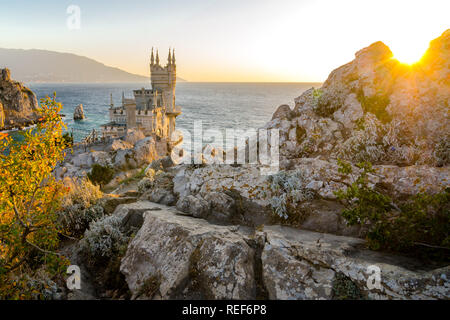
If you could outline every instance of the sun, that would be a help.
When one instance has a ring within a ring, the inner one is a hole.
[[[427,49],[427,45],[411,42],[407,42],[400,44],[396,45],[392,45],[391,48],[395,58],[402,63],[411,65],[419,62],[424,55]]]

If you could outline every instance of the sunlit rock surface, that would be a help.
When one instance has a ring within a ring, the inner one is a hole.
[[[6,68],[4,69],[0,69],[0,129],[18,127],[29,125],[34,123],[39,117],[36,110],[37,110],[38,104],[35,94],[21,83],[12,79],[11,78],[10,70]]]

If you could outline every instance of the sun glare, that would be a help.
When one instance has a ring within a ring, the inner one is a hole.
[[[391,49],[393,53],[395,58],[402,63],[411,65],[420,61],[423,56],[426,52],[427,46],[419,46],[414,43],[407,43],[400,46],[392,46]]]

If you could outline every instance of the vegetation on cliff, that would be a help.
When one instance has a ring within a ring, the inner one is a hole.
[[[23,141],[15,140],[5,134],[1,134],[0,140],[0,283],[1,297],[21,298],[34,290],[23,276],[25,272],[29,274],[39,269],[52,274],[57,274],[67,262],[63,257],[55,253],[59,243],[58,235],[61,230],[57,222],[57,212],[61,204],[62,197],[67,191],[63,184],[55,179],[51,174],[56,164],[64,159],[65,142],[62,136],[62,131],[65,126],[59,114],[62,107],[54,98],[48,98],[41,100],[41,105],[38,110],[42,121],[36,127],[25,132]]]
[[[422,257],[434,258],[448,260],[448,253],[450,249],[450,236],[448,232],[450,228],[450,192],[449,187],[436,194],[419,193],[406,199],[392,199],[383,188],[370,185],[368,175],[375,173],[370,162],[362,162],[356,165],[359,169],[359,174],[353,178],[354,182],[345,189],[336,192],[337,198],[345,204],[346,208],[342,211],[342,215],[349,225],[361,225],[370,248],[375,250],[384,249],[413,253]],[[350,175],[354,174],[351,165],[339,160],[341,174]]]

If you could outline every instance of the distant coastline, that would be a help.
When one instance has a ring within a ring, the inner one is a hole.
[[[82,56],[76,54],[34,49],[10,49],[0,48],[0,68],[6,67],[10,69],[14,79],[22,82],[45,83],[121,83],[140,82],[148,80],[148,76],[139,75],[128,72],[115,67],[108,66],[95,60]],[[182,78],[177,78],[177,81],[183,82],[187,80]]]

